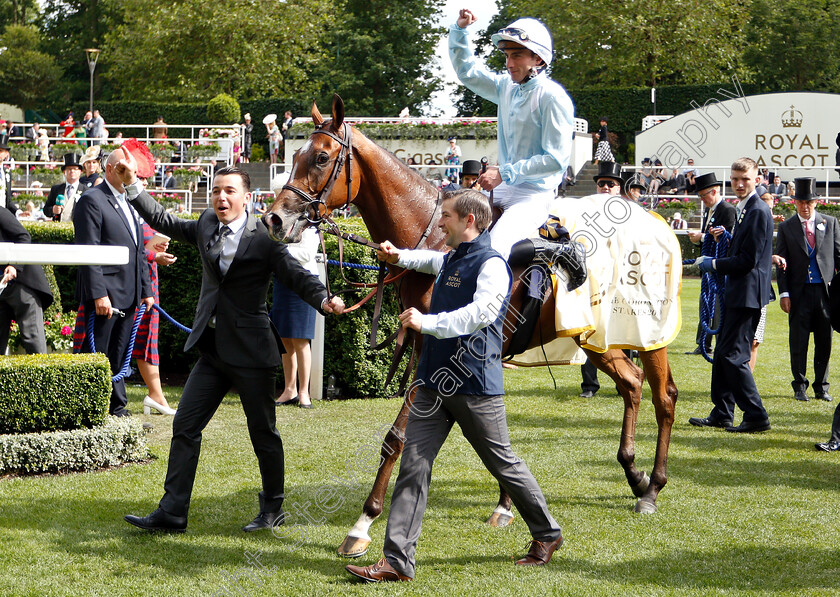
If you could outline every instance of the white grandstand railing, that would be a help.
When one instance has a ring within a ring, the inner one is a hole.
[[[423,164],[417,165],[411,164],[410,167],[418,171],[425,179],[433,178],[443,180],[445,177],[442,172],[439,177],[430,177],[431,171],[442,170],[447,170],[451,169],[460,172],[463,166],[461,165],[435,164]],[[291,171],[292,164],[278,164],[271,164],[270,171],[270,183],[272,187],[280,174]],[[265,191],[267,194],[271,191]]]

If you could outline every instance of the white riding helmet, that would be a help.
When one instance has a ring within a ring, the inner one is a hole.
[[[491,36],[491,40],[497,48],[501,41],[510,41],[522,45],[536,54],[544,61],[547,67],[551,62],[553,55],[553,45],[551,35],[543,23],[533,18],[523,18],[515,21]]]

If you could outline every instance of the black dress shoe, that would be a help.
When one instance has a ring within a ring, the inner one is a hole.
[[[831,440],[824,443],[819,443],[815,444],[815,448],[822,451],[827,452],[835,452],[840,450],[840,441],[835,440]]]
[[[132,515],[126,515],[124,518],[127,522],[139,528],[150,531],[161,531],[177,533],[182,533],[186,530],[187,524],[187,516],[174,516],[158,508],[148,516],[144,517],[140,517]]]
[[[593,391],[589,390],[583,390],[579,395],[579,397],[584,398],[593,398],[595,394]]]
[[[826,392],[827,393],[819,393],[815,394],[815,398],[822,401],[831,402],[832,400],[832,396]]]
[[[277,401],[275,402],[276,406],[278,406],[295,405],[299,403],[299,398],[298,396],[294,396],[294,397],[288,400],[284,401]]]
[[[286,515],[282,509],[277,512],[270,513],[268,512],[260,512],[255,519],[246,525],[242,530],[245,532],[251,532],[263,529],[268,529],[274,526],[282,525]]]
[[[753,433],[767,431],[771,429],[769,420],[764,420],[762,421],[743,421],[739,426],[728,426],[725,431],[739,433]]]
[[[689,418],[689,424],[700,427],[707,427],[726,428],[731,426],[733,422],[731,421],[721,420],[710,416],[705,418],[693,417]]]
[[[804,390],[799,390],[795,392],[794,398],[799,401],[809,401],[809,398]]]
[[[700,355],[704,354],[702,348],[698,345],[693,351],[686,352],[683,354],[690,355]]]

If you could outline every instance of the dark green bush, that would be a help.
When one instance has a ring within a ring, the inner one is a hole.
[[[6,357],[0,360],[0,434],[23,433],[76,429],[101,425],[108,411],[111,383],[110,367],[107,359],[103,354],[83,355],[50,354]]]
[[[229,95],[224,93],[219,93],[208,102],[207,107],[207,118],[211,124],[227,125],[237,123],[240,119],[241,115],[240,106],[236,99]]]

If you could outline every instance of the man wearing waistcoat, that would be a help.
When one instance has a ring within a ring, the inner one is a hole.
[[[383,550],[385,556],[371,566],[346,566],[350,573],[368,582],[413,580],[415,572],[415,552],[426,505],[433,461],[455,422],[488,469],[510,495],[533,537],[528,554],[515,563],[522,565],[545,565],[563,541],[560,527],[548,511],[543,493],[525,464],[511,450],[506,421],[501,356],[503,333],[502,326],[511,287],[511,273],[503,257],[491,247],[487,229],[491,220],[490,206],[483,194],[467,188],[444,194],[439,225],[446,235],[450,253],[421,250],[399,250],[388,241],[382,242],[378,257],[398,266],[436,275],[429,313],[424,315],[412,307],[399,316],[404,327],[426,335],[416,378],[417,390],[410,410],[400,471],[393,494]]]
[[[805,375],[810,334],[814,333],[814,380],[811,384],[816,398],[830,401],[828,371],[832,340],[829,301],[829,285],[840,264],[840,226],[835,218],[816,212],[816,180],[812,178],[796,178],[794,201],[797,213],[779,226],[776,253],[786,261],[786,269],[777,268],[781,310],[789,314],[789,343],[794,396],[797,400],[806,401],[809,381]]]

